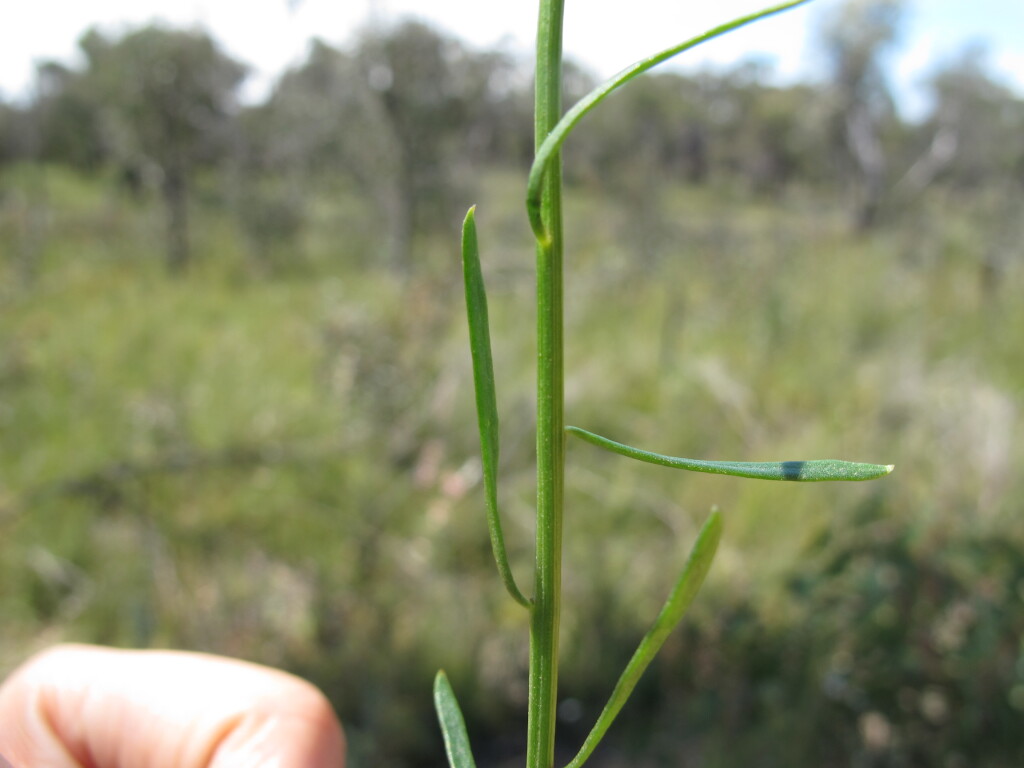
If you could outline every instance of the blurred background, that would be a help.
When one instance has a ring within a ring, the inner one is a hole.
[[[16,40],[48,42],[4,70],[0,131],[0,676],[33,651],[60,640],[204,650],[281,666],[312,679],[328,693],[347,726],[354,766],[442,766],[444,756],[429,693],[434,671],[446,668],[461,699],[481,765],[520,765],[525,745],[526,615],[505,595],[492,564],[485,522],[456,232],[466,208],[475,202],[491,306],[502,435],[501,496],[514,569],[529,592],[533,539],[533,253],[522,202],[532,143],[530,40],[513,31],[451,31],[468,17],[409,18],[383,3],[360,4],[352,28],[306,42],[316,5],[279,2],[280,30],[264,42],[282,61],[248,59],[214,4],[200,20],[166,16],[93,26],[58,14],[36,25],[4,24],[6,63]],[[568,421],[665,454],[741,460],[835,457],[897,464],[895,475],[876,483],[802,486],[677,473],[569,444],[560,750],[574,754],[668,590],[709,507],[723,509],[726,535],[709,581],[593,760],[595,766],[1019,767],[1024,761],[1024,451],[1018,438],[1024,401],[1024,144],[1023,55],[998,40],[1024,35],[1024,11],[1009,1],[971,7],[992,37],[949,37],[921,1],[832,0],[746,30],[731,59],[698,58],[636,81],[582,123],[566,147]],[[582,54],[566,66],[567,105],[632,57],[598,26],[599,4],[571,11],[566,26]],[[706,28],[660,21],[654,4],[622,38],[652,34],[637,56]],[[282,39],[301,52],[288,61]]]

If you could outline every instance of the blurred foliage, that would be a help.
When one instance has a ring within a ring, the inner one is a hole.
[[[160,190],[166,209],[167,264],[172,271],[185,270],[190,258],[188,217],[189,193],[196,167],[216,161],[228,145],[233,125],[234,92],[245,76],[245,68],[222,53],[207,33],[178,31],[150,25],[112,40],[93,28],[78,43],[87,64],[80,72],[51,61],[40,65],[35,108],[41,143],[40,156],[89,168],[107,162],[121,174],[124,184],[138,193],[146,183]]]
[[[187,204],[193,257],[187,272],[165,274],[166,209],[159,183],[125,174],[124,154],[95,139],[102,122],[83,84],[96,73],[45,64],[34,103],[0,106],[0,565],[0,673],[35,649],[60,640],[201,649],[279,665],[309,677],[328,692],[347,725],[355,765],[437,766],[443,753],[431,706],[430,681],[439,666],[452,677],[483,765],[517,765],[525,707],[526,622],[495,576],[487,539],[452,212],[477,201],[502,421],[502,500],[514,569],[529,584],[533,497],[532,247],[522,208],[522,166],[530,154],[529,80],[514,55],[476,51],[417,23],[370,32],[346,52],[319,42],[259,106],[233,107],[234,85],[221,81],[215,120],[200,120]],[[1024,531],[1021,527],[1024,312],[1024,222],[1019,215],[1022,103],[986,73],[983,56],[963,54],[935,75],[935,113],[912,126],[890,113],[877,136],[887,161],[881,211],[869,230],[851,230],[849,161],[834,142],[835,94],[827,84],[778,87],[756,62],[724,73],[654,75],[619,94],[567,145],[567,415],[580,426],[669,454],[754,460],[835,455],[896,463],[897,473],[876,486],[775,486],[667,472],[571,443],[567,489],[562,748],[574,752],[663,597],[710,505],[726,513],[723,549],[691,616],[650,670],[594,765],[1020,766],[1024,753],[1017,723],[1024,712]],[[584,91],[590,76],[573,68],[566,90]]]

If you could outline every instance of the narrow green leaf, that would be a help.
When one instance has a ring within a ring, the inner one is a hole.
[[[531,227],[538,241],[544,245],[551,239],[542,221],[540,206],[543,177],[550,161],[557,152],[577,123],[612,92],[636,77],[669,59],[698,45],[753,22],[803,4],[811,0],[790,0],[755,13],[744,16],[718,26],[700,35],[633,64],[600,85],[579,101],[563,116],[538,149],[528,178],[527,209]]]
[[[434,689],[434,702],[444,740],[450,768],[476,768],[470,747],[463,716],[450,684],[443,670],[439,670],[435,678]]]
[[[495,384],[490,339],[487,299],[480,262],[474,207],[470,208],[465,218],[462,236],[462,255],[465,291],[481,449],[487,520],[492,549],[500,576],[509,594],[521,604],[529,608],[530,602],[517,587],[508,559],[498,508],[497,495],[497,469],[499,453],[499,432]]]
[[[576,757],[568,764],[567,768],[580,768],[593,752],[630,696],[643,673],[661,648],[671,631],[681,620],[703,583],[716,553],[722,530],[721,513],[714,508],[700,531],[687,562],[668,598],[655,621],[643,638],[619,679],[607,703]]]
[[[882,465],[834,460],[816,460],[773,462],[731,462],[699,460],[667,456],[639,449],[616,442],[577,427],[567,426],[566,431],[602,448],[637,460],[669,467],[707,473],[768,480],[809,482],[830,481],[862,481],[882,477],[893,471],[895,465]]]

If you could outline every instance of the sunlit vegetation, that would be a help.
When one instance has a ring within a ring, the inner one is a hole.
[[[168,162],[152,153],[113,84],[98,99],[99,68],[42,67],[37,101],[0,108],[0,673],[37,647],[62,639],[209,650],[281,665],[311,678],[330,694],[349,731],[353,765],[436,765],[442,752],[429,690],[439,665],[457,688],[480,765],[521,765],[526,669],[524,618],[499,587],[486,532],[456,230],[467,205],[478,202],[502,416],[502,497],[512,568],[528,576],[533,544],[533,253],[521,192],[532,144],[525,65],[507,54],[479,51],[413,23],[367,36],[347,51],[319,44],[262,105],[239,107],[224,55],[175,30],[141,30],[118,39],[85,38],[111,56],[128,50],[132,34],[159,36],[154,55],[187,38],[221,67],[218,102],[188,153],[184,237],[167,196]],[[567,485],[561,729],[566,760],[574,753],[667,590],[710,506],[719,505],[728,530],[701,596],[590,764],[722,766],[1019,766],[1024,758],[1024,526],[1024,447],[1018,439],[1024,402],[1023,102],[988,75],[982,58],[964,54],[936,75],[934,112],[915,125],[872,99],[871,129],[885,162],[872,216],[864,217],[866,179],[839,125],[839,81],[777,88],[755,66],[704,75],[655,74],[613,98],[567,145],[567,413],[581,426],[674,456],[752,460],[830,456],[896,463],[899,471],[883,483],[800,487],[664,472],[571,442]],[[136,75],[140,67],[114,66],[102,77]]]

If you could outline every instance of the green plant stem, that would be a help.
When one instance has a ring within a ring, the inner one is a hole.
[[[540,194],[540,214],[549,237],[537,246],[537,342],[538,346],[537,413],[537,521],[534,607],[531,612],[527,768],[552,768],[553,762],[558,669],[565,441],[563,403],[563,352],[561,162],[557,155],[552,158]],[[563,0],[542,0],[539,13],[535,89],[535,146],[539,149],[561,116],[561,79]]]

